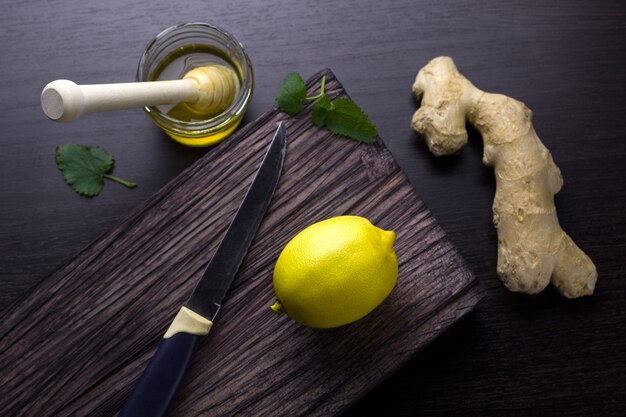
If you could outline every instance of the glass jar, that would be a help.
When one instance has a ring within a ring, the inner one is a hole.
[[[238,76],[240,83],[240,88],[232,104],[223,112],[206,120],[182,120],[171,115],[158,106],[149,106],[144,108],[147,113],[158,126],[173,139],[187,146],[207,146],[216,144],[232,133],[240,123],[252,97],[254,83],[252,66],[242,44],[226,31],[213,25],[205,23],[185,23],[168,28],[161,32],[149,44],[141,57],[137,73],[137,81],[156,81],[167,66],[177,57],[185,56],[186,51],[192,52],[196,55],[216,51],[221,59],[225,60]],[[187,71],[194,67],[184,69]]]

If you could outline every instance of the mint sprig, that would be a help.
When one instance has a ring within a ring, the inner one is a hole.
[[[305,82],[297,72],[292,72],[287,75],[277,93],[275,104],[278,109],[293,115],[301,110],[304,101],[315,100],[312,109],[312,122],[318,126],[324,126],[334,133],[363,143],[369,144],[373,143],[378,135],[376,127],[373,123],[354,101],[344,97],[331,100],[325,93],[326,76],[322,77],[320,93],[308,98]]]

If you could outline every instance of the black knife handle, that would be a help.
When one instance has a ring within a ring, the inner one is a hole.
[[[199,336],[183,332],[179,332],[172,336],[163,340],[130,394],[117,417],[160,417],[164,416],[185,374]]]

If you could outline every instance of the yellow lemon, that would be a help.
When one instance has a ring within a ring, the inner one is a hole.
[[[275,265],[273,280],[277,301],[271,308],[277,313],[284,312],[293,319],[309,327],[328,328],[344,325],[357,320],[368,314],[388,296],[396,283],[398,271],[397,259],[393,247],[396,235],[394,231],[385,231],[371,224],[369,220],[356,216],[339,216],[316,223],[308,227],[295,236],[283,249]]]

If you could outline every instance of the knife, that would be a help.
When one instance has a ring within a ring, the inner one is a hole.
[[[225,296],[243,260],[268,207],[281,173],[286,151],[286,135],[284,126],[281,122],[251,185],[221,242],[189,299],[179,311],[167,330],[161,343],[121,409],[117,417],[159,417],[165,414],[184,375],[198,339],[208,334]]]

